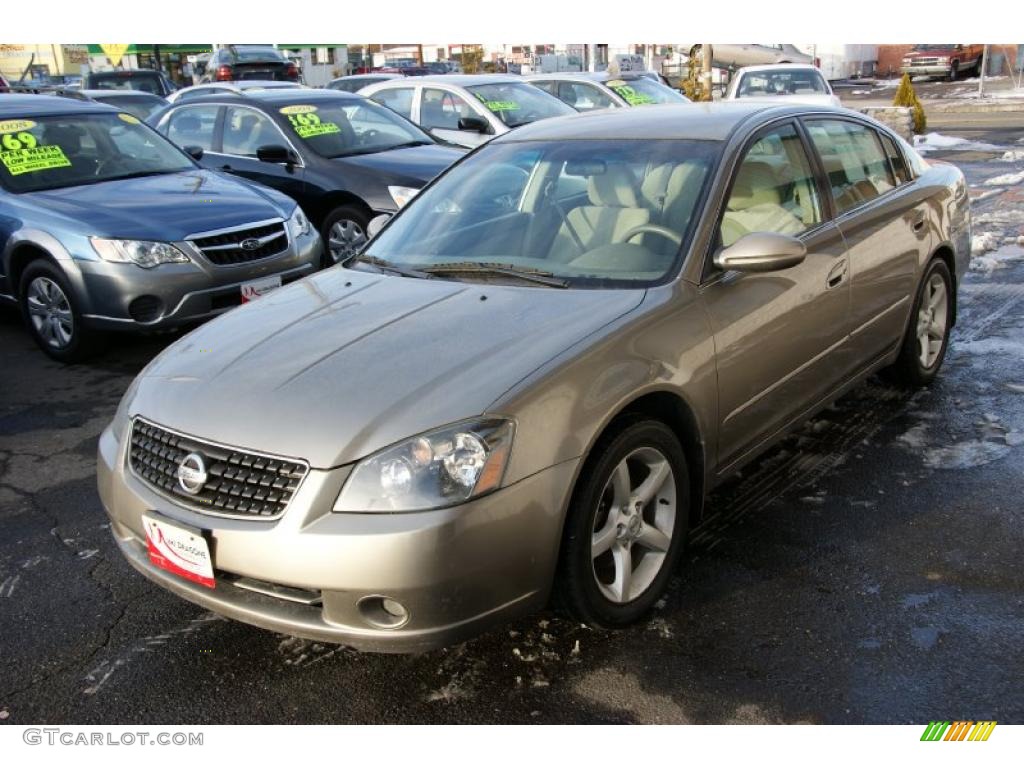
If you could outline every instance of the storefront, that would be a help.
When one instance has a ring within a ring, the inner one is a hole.
[[[93,69],[107,69],[136,68],[161,70],[173,81],[180,86],[188,86],[193,84],[193,67],[188,58],[211,53],[213,49],[213,44],[89,44],[88,49]]]

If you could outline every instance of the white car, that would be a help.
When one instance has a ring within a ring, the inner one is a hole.
[[[761,100],[782,101],[803,104],[829,106],[841,106],[839,99],[834,93],[828,82],[816,67],[804,64],[778,64],[742,68],[737,71],[731,80],[725,96],[725,100]]]
[[[239,94],[247,91],[283,88],[305,88],[301,83],[291,81],[249,80],[242,81],[223,81],[207,83],[188,87],[176,91],[167,96],[167,101],[172,103],[200,96],[217,95],[232,93]]]

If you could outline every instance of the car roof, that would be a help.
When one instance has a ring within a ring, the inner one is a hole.
[[[29,94],[2,94],[0,98],[0,118],[17,118],[22,117],[59,115],[80,113],[84,114],[116,111],[113,107],[94,101],[56,96]]]
[[[736,75],[743,73],[766,71],[793,70],[803,70],[812,69],[820,73],[819,68],[810,63],[783,63],[779,64],[752,65],[738,69]]]
[[[636,72],[621,73],[617,75],[613,75],[607,71],[598,72],[567,72],[534,74],[523,77],[526,81],[539,80],[585,80],[599,82],[605,82],[611,80],[621,80],[626,81],[642,79],[652,79],[643,74]]]
[[[371,78],[378,78],[383,80],[392,79],[405,79],[407,76],[397,72],[392,73],[388,72],[371,72],[369,73],[355,74],[332,79],[331,82],[346,81]]]
[[[165,101],[164,97],[147,91],[128,89],[80,89],[75,92],[90,98],[97,99],[113,96],[143,96]]]
[[[469,87],[486,84],[499,83],[517,83],[526,82],[523,78],[517,75],[497,74],[476,74],[472,75],[462,74],[447,74],[443,75],[433,75],[417,76],[414,83],[408,85],[449,85],[461,87]]]
[[[231,98],[231,103],[278,105],[344,100],[364,100],[365,97],[344,91],[329,89],[301,88],[276,88],[263,90],[237,91]],[[171,106],[192,105],[213,102],[219,102],[224,99],[224,94],[209,94],[190,98],[186,101],[179,100]]]
[[[654,105],[641,109],[605,109],[542,120],[518,127],[514,131],[495,138],[489,143],[506,143],[510,141],[596,139],[653,140],[658,139],[685,139],[723,141],[739,126],[757,116],[765,118],[800,114],[804,112],[850,114],[849,110],[833,108],[730,101],[714,103],[689,103]]]
[[[92,76],[104,76],[123,77],[127,75],[142,73],[143,74],[152,74],[156,75],[161,74],[157,70],[144,68],[140,68],[136,69],[129,69],[109,70],[93,71],[86,74]]]

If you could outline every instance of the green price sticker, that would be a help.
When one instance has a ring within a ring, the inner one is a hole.
[[[485,101],[485,106],[493,112],[508,111],[514,111],[519,109],[519,105],[513,101]]]
[[[313,107],[308,108],[310,111],[303,107],[293,107],[284,109],[303,110],[286,113],[290,124],[297,135],[301,138],[306,139],[323,135],[340,133],[340,127],[334,122],[322,122]]]
[[[31,145],[23,143],[19,148],[7,148],[7,144],[4,140],[5,151],[0,151],[0,162],[7,170],[11,176],[15,176],[57,168],[71,166],[71,162],[65,155],[61,147],[56,145],[37,146],[34,138],[29,134],[22,134],[32,138]],[[6,134],[3,139],[8,139]]]
[[[624,84],[620,85],[611,85],[609,82],[610,87],[630,105],[635,106],[654,103],[654,99],[649,95],[638,92],[630,86]]]

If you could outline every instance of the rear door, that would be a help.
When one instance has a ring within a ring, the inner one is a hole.
[[[851,278],[851,349],[856,364],[863,365],[887,351],[902,338],[911,304],[918,266],[930,247],[926,199],[916,194],[905,164],[897,168],[889,156],[878,132],[872,127],[853,119],[805,119],[805,126],[826,173],[837,215],[836,222],[847,243]]]
[[[735,168],[719,216],[717,242],[711,249],[701,291],[714,332],[719,383],[719,464],[725,473],[757,446],[825,397],[843,377],[849,315],[849,284],[845,246],[838,228],[829,220],[830,212],[805,143],[795,122],[787,122],[765,129],[748,144]],[[774,232],[796,236],[808,247],[805,261],[793,268],[769,273],[724,272],[712,266],[713,254],[751,232]]]

